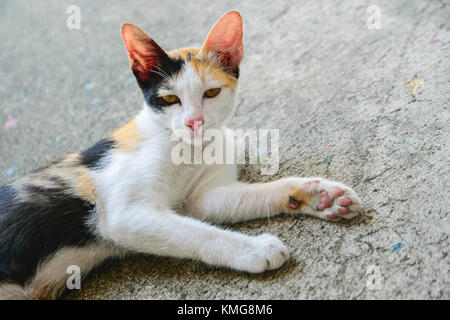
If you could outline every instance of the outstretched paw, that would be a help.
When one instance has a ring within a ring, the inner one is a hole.
[[[289,251],[279,238],[269,234],[263,234],[258,236],[249,238],[250,240],[242,251],[237,250],[234,258],[234,262],[232,266],[234,269],[246,271],[252,273],[261,273],[265,271],[280,268],[289,258]]]
[[[305,213],[319,217],[323,219],[336,221],[342,219],[350,219],[357,215],[360,208],[360,200],[356,193],[350,188],[341,183],[329,181],[321,178],[304,179],[298,178],[294,186],[290,180],[290,193],[288,203],[289,211]]]

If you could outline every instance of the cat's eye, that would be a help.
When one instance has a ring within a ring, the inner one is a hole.
[[[216,97],[220,92],[221,90],[221,88],[211,88],[213,89],[206,90],[204,94],[205,97],[210,98]]]
[[[175,95],[164,95],[166,96],[162,96],[161,98],[165,103],[169,104],[173,104],[178,103],[180,102],[179,98]]]

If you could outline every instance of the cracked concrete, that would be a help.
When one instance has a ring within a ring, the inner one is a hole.
[[[362,216],[347,223],[331,223],[308,217],[281,216],[228,227],[250,234],[273,233],[284,241],[292,253],[290,262],[279,270],[259,275],[252,275],[209,267],[194,261],[138,255],[119,261],[109,261],[83,281],[82,290],[66,293],[68,299],[267,299],[449,299],[449,110],[450,93],[449,36],[450,7],[446,1],[375,1],[381,11],[381,30],[369,30],[366,26],[368,4],[352,1],[249,1],[195,2],[181,6],[178,1],[78,2],[82,15],[81,30],[66,29],[66,8],[72,1],[50,1],[4,1],[1,9],[0,48],[0,183],[9,182],[43,163],[66,153],[79,151],[86,148],[132,117],[141,108],[141,96],[128,69],[127,57],[120,38],[120,25],[124,20],[139,25],[166,49],[200,44],[216,19],[229,9],[240,9],[245,21],[245,59],[241,71],[239,100],[232,128],[280,128],[280,169],[277,176],[260,176],[258,166],[244,166],[241,176],[246,181],[267,181],[290,175],[321,176],[347,183],[359,193],[364,203]]]

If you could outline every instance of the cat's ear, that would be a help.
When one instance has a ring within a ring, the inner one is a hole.
[[[224,64],[234,70],[239,67],[239,65],[242,60],[244,55],[243,50],[243,23],[241,15],[238,11],[230,11],[221,17],[215,24],[209,33],[203,45],[201,50],[203,53],[214,52],[218,54]]]
[[[126,23],[122,23],[122,37],[129,57],[130,67],[138,80],[144,83],[148,81],[152,75],[152,71],[157,71],[161,61],[168,58],[168,57],[164,50],[140,28],[132,24]]]

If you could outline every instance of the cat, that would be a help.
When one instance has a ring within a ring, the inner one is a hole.
[[[131,121],[84,152],[67,155],[35,170],[10,184],[0,187],[0,297],[4,299],[56,299],[65,291],[68,275],[67,268],[72,265],[78,266],[83,276],[108,257],[121,257],[131,252],[200,260],[207,264],[252,273],[258,273],[281,267],[289,258],[289,250],[277,237],[269,234],[251,236],[221,228],[216,224],[233,223],[271,216],[281,213],[306,214],[328,220],[348,219],[357,216],[360,206],[360,199],[354,191],[343,184],[320,178],[287,177],[273,182],[250,184],[238,182],[237,165],[175,165],[170,159],[170,150],[180,138],[177,134],[178,129],[188,130],[198,136],[200,129],[217,128],[224,130],[226,121],[233,113],[239,75],[239,67],[243,57],[243,21],[238,11],[230,11],[219,19],[209,33],[201,48],[185,48],[167,52],[138,27],[127,23],[122,24],[122,37],[129,59],[131,69],[143,94],[145,102],[142,111]]]

